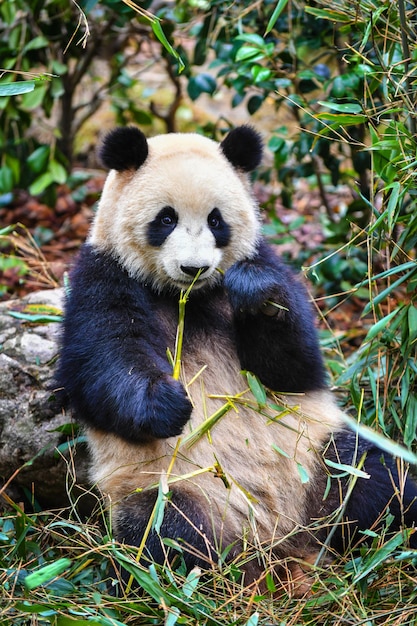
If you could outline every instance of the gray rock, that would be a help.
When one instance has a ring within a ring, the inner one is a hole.
[[[0,303],[0,494],[4,492],[9,498],[21,500],[25,495],[45,508],[70,506],[84,492],[87,482],[87,454],[83,444],[74,444],[77,431],[70,414],[65,413],[55,398],[53,391],[53,372],[58,353],[59,323],[36,323],[19,320],[9,314],[14,311],[24,312],[27,305],[39,304],[62,308],[63,289],[53,289],[31,294],[23,299]],[[91,499],[83,497],[85,511],[91,506]]]

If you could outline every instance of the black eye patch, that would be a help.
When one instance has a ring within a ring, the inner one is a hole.
[[[223,218],[219,209],[215,207],[208,216],[207,220],[208,226],[215,238],[217,247],[223,247],[227,246],[230,240],[230,227],[227,223]]]
[[[160,210],[152,222],[149,223],[147,231],[147,238],[149,245],[156,247],[161,246],[167,238],[174,230],[178,222],[178,216],[175,210],[171,206],[167,206]]]

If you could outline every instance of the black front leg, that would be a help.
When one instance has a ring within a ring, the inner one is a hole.
[[[233,309],[238,353],[242,368],[250,371],[257,375],[267,387],[280,392],[302,392],[326,387],[325,374],[316,331],[313,312],[305,288],[292,272],[274,253],[263,240],[255,257],[235,264],[226,273],[224,283]]]
[[[183,385],[172,377],[172,369],[166,357],[167,338],[155,315],[150,290],[130,277],[115,260],[87,245],[82,249],[78,263],[72,274],[70,295],[66,304],[60,359],[56,375],[57,387],[64,388],[77,417],[89,425],[118,435],[130,441],[144,442],[154,438],[166,438],[180,435],[191,414],[192,406]]]

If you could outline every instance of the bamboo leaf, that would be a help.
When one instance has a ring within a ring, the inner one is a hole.
[[[324,113],[319,113],[314,116],[317,119],[322,120],[327,120],[330,122],[337,122],[341,125],[354,125],[359,124],[367,120],[367,116],[362,114],[344,114],[332,113],[322,112]]]
[[[191,598],[191,597],[196,589],[200,580],[201,575],[201,571],[198,567],[194,567],[190,572],[187,577],[185,582],[182,588],[183,593],[187,598]]]
[[[357,422],[344,413],[343,419],[352,430],[368,441],[369,441],[391,455],[402,459],[407,462],[417,466],[417,455],[398,443],[393,441],[380,433],[377,432],[365,425]]]
[[[259,613],[257,612],[255,612],[248,620],[245,625],[246,626],[257,626],[259,621]]]
[[[260,408],[264,408],[266,405],[267,397],[266,392],[264,387],[257,377],[253,374],[251,372],[247,372],[246,375],[249,387],[258,404]]]
[[[179,72],[183,72],[185,65],[182,59],[176,50],[172,46],[169,42],[161,26],[160,21],[156,19],[156,20],[151,22],[152,31],[156,37],[164,47],[170,54],[176,58],[179,64]]]
[[[382,291],[370,301],[366,305],[363,311],[363,315],[366,315],[371,309],[371,308],[376,306],[385,299],[388,295],[396,290],[398,286],[407,280],[415,271],[415,266],[414,269],[408,272],[402,276]]]
[[[297,462],[297,468],[302,485],[303,484],[309,483],[310,477],[306,469],[301,464]]]
[[[275,24],[282,12],[285,8],[288,2],[288,0],[279,0],[268,22],[267,27],[265,33],[265,35],[269,33],[273,28]]]
[[[174,626],[177,622],[180,616],[180,611],[178,607],[169,607],[167,610],[167,615],[164,624],[164,626]]]
[[[349,23],[354,20],[350,16],[331,9],[319,9],[312,7],[308,6],[304,8],[305,12],[315,16],[321,19],[326,19],[335,22]]]
[[[35,81],[19,81],[17,82],[9,83],[0,85],[0,96],[13,96],[28,93],[34,90],[35,86]]]
[[[417,337],[417,306],[412,304],[411,304],[408,311],[408,322],[409,338],[409,342],[412,343],[416,341]]]
[[[43,567],[27,576],[24,581],[25,588],[30,591],[37,587],[42,585],[63,573],[66,570],[70,567],[72,563],[71,559],[65,558],[61,558],[54,562]]]
[[[404,543],[404,534],[399,532],[382,546],[368,559],[362,565],[363,569],[357,573],[352,582],[355,584],[375,570],[380,565],[387,559],[392,556],[393,552]]]
[[[367,473],[353,466],[341,463],[334,462],[328,459],[324,459],[326,464],[330,467],[338,470],[343,473],[345,473],[362,478],[366,479],[370,479],[370,475]]]
[[[399,312],[402,308],[397,308],[374,324],[369,330],[365,338],[364,342],[370,341],[377,335],[386,328],[389,323]]]
[[[318,104],[325,107],[329,108],[329,109],[340,113],[344,113],[357,114],[362,112],[362,106],[356,103],[352,103],[340,104],[334,102],[328,101],[318,101]]]

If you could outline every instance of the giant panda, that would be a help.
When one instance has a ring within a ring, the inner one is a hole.
[[[63,387],[76,417],[85,425],[91,457],[91,479],[108,500],[116,539],[141,548],[141,561],[210,569],[235,564],[248,582],[259,580],[270,567],[281,573],[280,563],[312,563],[322,548],[338,552],[360,540],[360,531],[379,528],[390,511],[390,532],[417,522],[417,487],[397,471],[396,461],[346,428],[343,414],[329,391],[309,297],[301,280],[287,267],[261,235],[260,211],[250,188],[250,173],[261,164],[263,148],[260,136],[251,126],[238,126],[219,143],[198,134],[167,134],[148,139],[135,127],[117,128],[106,135],[98,155],[109,172],[91,231],[72,272],[65,311],[57,384]],[[187,291],[179,377],[172,374],[179,319],[179,298]],[[295,564],[289,575],[297,576],[300,568]],[[409,543],[417,545],[412,531]],[[360,470],[345,471],[347,465]]]

